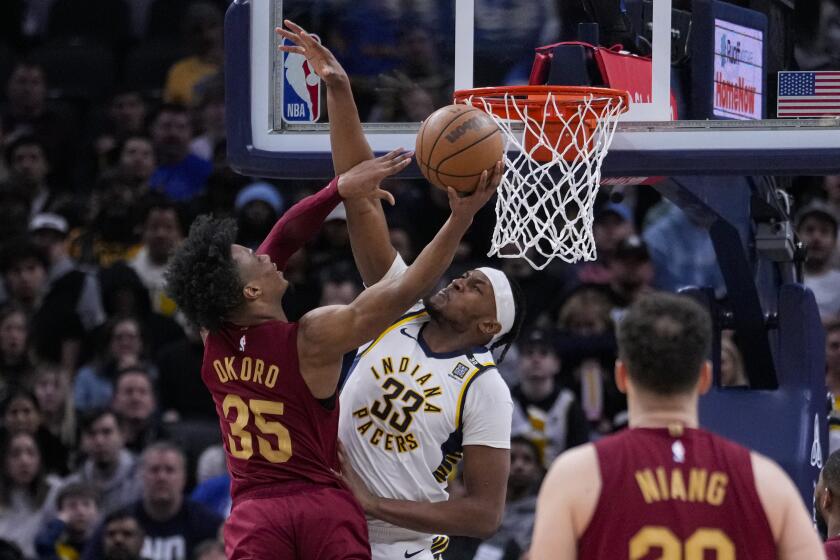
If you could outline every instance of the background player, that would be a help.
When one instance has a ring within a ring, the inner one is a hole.
[[[187,318],[208,330],[201,376],[212,394],[220,420],[232,483],[233,509],[224,531],[228,558],[370,558],[363,513],[348,491],[342,488],[333,470],[338,468],[336,449],[338,409],[334,398],[343,354],[370,340],[423,294],[428,292],[451,261],[459,241],[468,228],[476,211],[493,195],[485,174],[474,196],[450,199],[452,213],[446,224],[402,277],[368,290],[349,305],[323,307],[307,313],[298,323],[288,323],[280,300],[288,284],[281,272],[289,258],[314,232],[341,197],[380,196],[379,181],[403,169],[411,158],[399,150],[359,165],[333,180],[325,189],[294,207],[278,222],[256,252],[233,243],[237,233],[233,221],[199,218],[172,260],[168,273],[168,289]]]
[[[703,558],[712,551],[717,559],[767,558],[814,560],[824,555],[795,486],[774,462],[714,434],[698,429],[698,399],[712,384],[711,364],[705,359],[710,349],[711,323],[707,313],[691,299],[663,294],[643,297],[624,317],[618,329],[619,359],[616,363],[616,383],[628,398],[630,430],[566,452],[554,464],[540,492],[530,560],[561,558],[600,559],[641,559],[658,550],[661,558]]]
[[[370,516],[369,529],[374,559],[408,558],[429,559],[443,551],[449,539],[433,536],[438,533],[487,538],[496,531],[503,512],[509,460],[512,402],[508,388],[497,371],[488,346],[509,344],[517,333],[524,311],[508,278],[499,270],[483,268],[469,272],[417,306],[361,350],[341,394],[340,437],[347,450],[343,467],[347,481]],[[328,49],[310,37],[303,29],[287,21],[290,32],[278,29],[278,33],[295,44],[280,49],[304,55],[326,83],[333,162],[337,173],[374,157],[363,134],[347,75]],[[407,267],[390,243],[387,224],[379,201],[354,199],[346,202],[348,223],[355,260],[366,285],[376,287],[405,273]],[[463,455],[466,496],[449,499],[446,490],[447,478]],[[497,163],[493,184],[500,180],[501,165]]]
[[[815,491],[815,505],[817,526],[819,530],[826,538],[824,545],[827,560],[840,560],[840,451],[834,451],[828,458],[820,474]]]

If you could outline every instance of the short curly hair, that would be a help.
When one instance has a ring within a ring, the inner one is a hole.
[[[170,262],[166,275],[167,292],[190,321],[211,331],[219,329],[230,312],[243,303],[243,283],[231,254],[231,247],[237,236],[237,229],[234,219],[215,219],[207,215],[196,218],[187,238],[176,251]]]

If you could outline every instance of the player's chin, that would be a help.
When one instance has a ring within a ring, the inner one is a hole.
[[[447,295],[441,290],[441,291],[426,297],[423,301],[425,308],[431,313],[440,313],[445,307],[448,301]]]

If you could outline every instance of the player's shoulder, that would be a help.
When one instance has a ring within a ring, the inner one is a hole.
[[[593,507],[600,492],[601,478],[596,447],[593,443],[587,443],[567,450],[557,457],[551,465],[545,479],[542,492],[546,497],[563,495],[573,503],[592,502]],[[568,484],[568,480],[574,480],[575,484]]]

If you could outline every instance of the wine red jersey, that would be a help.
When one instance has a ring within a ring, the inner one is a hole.
[[[258,325],[245,328],[229,324],[207,336],[201,377],[212,394],[220,421],[229,470],[232,479],[231,492],[234,502],[245,496],[283,494],[289,482],[305,482],[336,487],[341,486],[330,469],[338,470],[337,450],[338,400],[333,405],[325,406],[311,394],[300,372],[297,348],[298,323],[269,321]]]
[[[711,560],[770,559],[777,557],[774,539],[756,489],[749,450],[707,431],[677,427],[670,429],[630,429],[595,443],[602,483],[601,494],[591,522],[579,541],[578,558],[582,560],[702,559]]]
[[[827,560],[840,560],[840,536],[835,536],[826,540],[824,544],[825,551]]]

